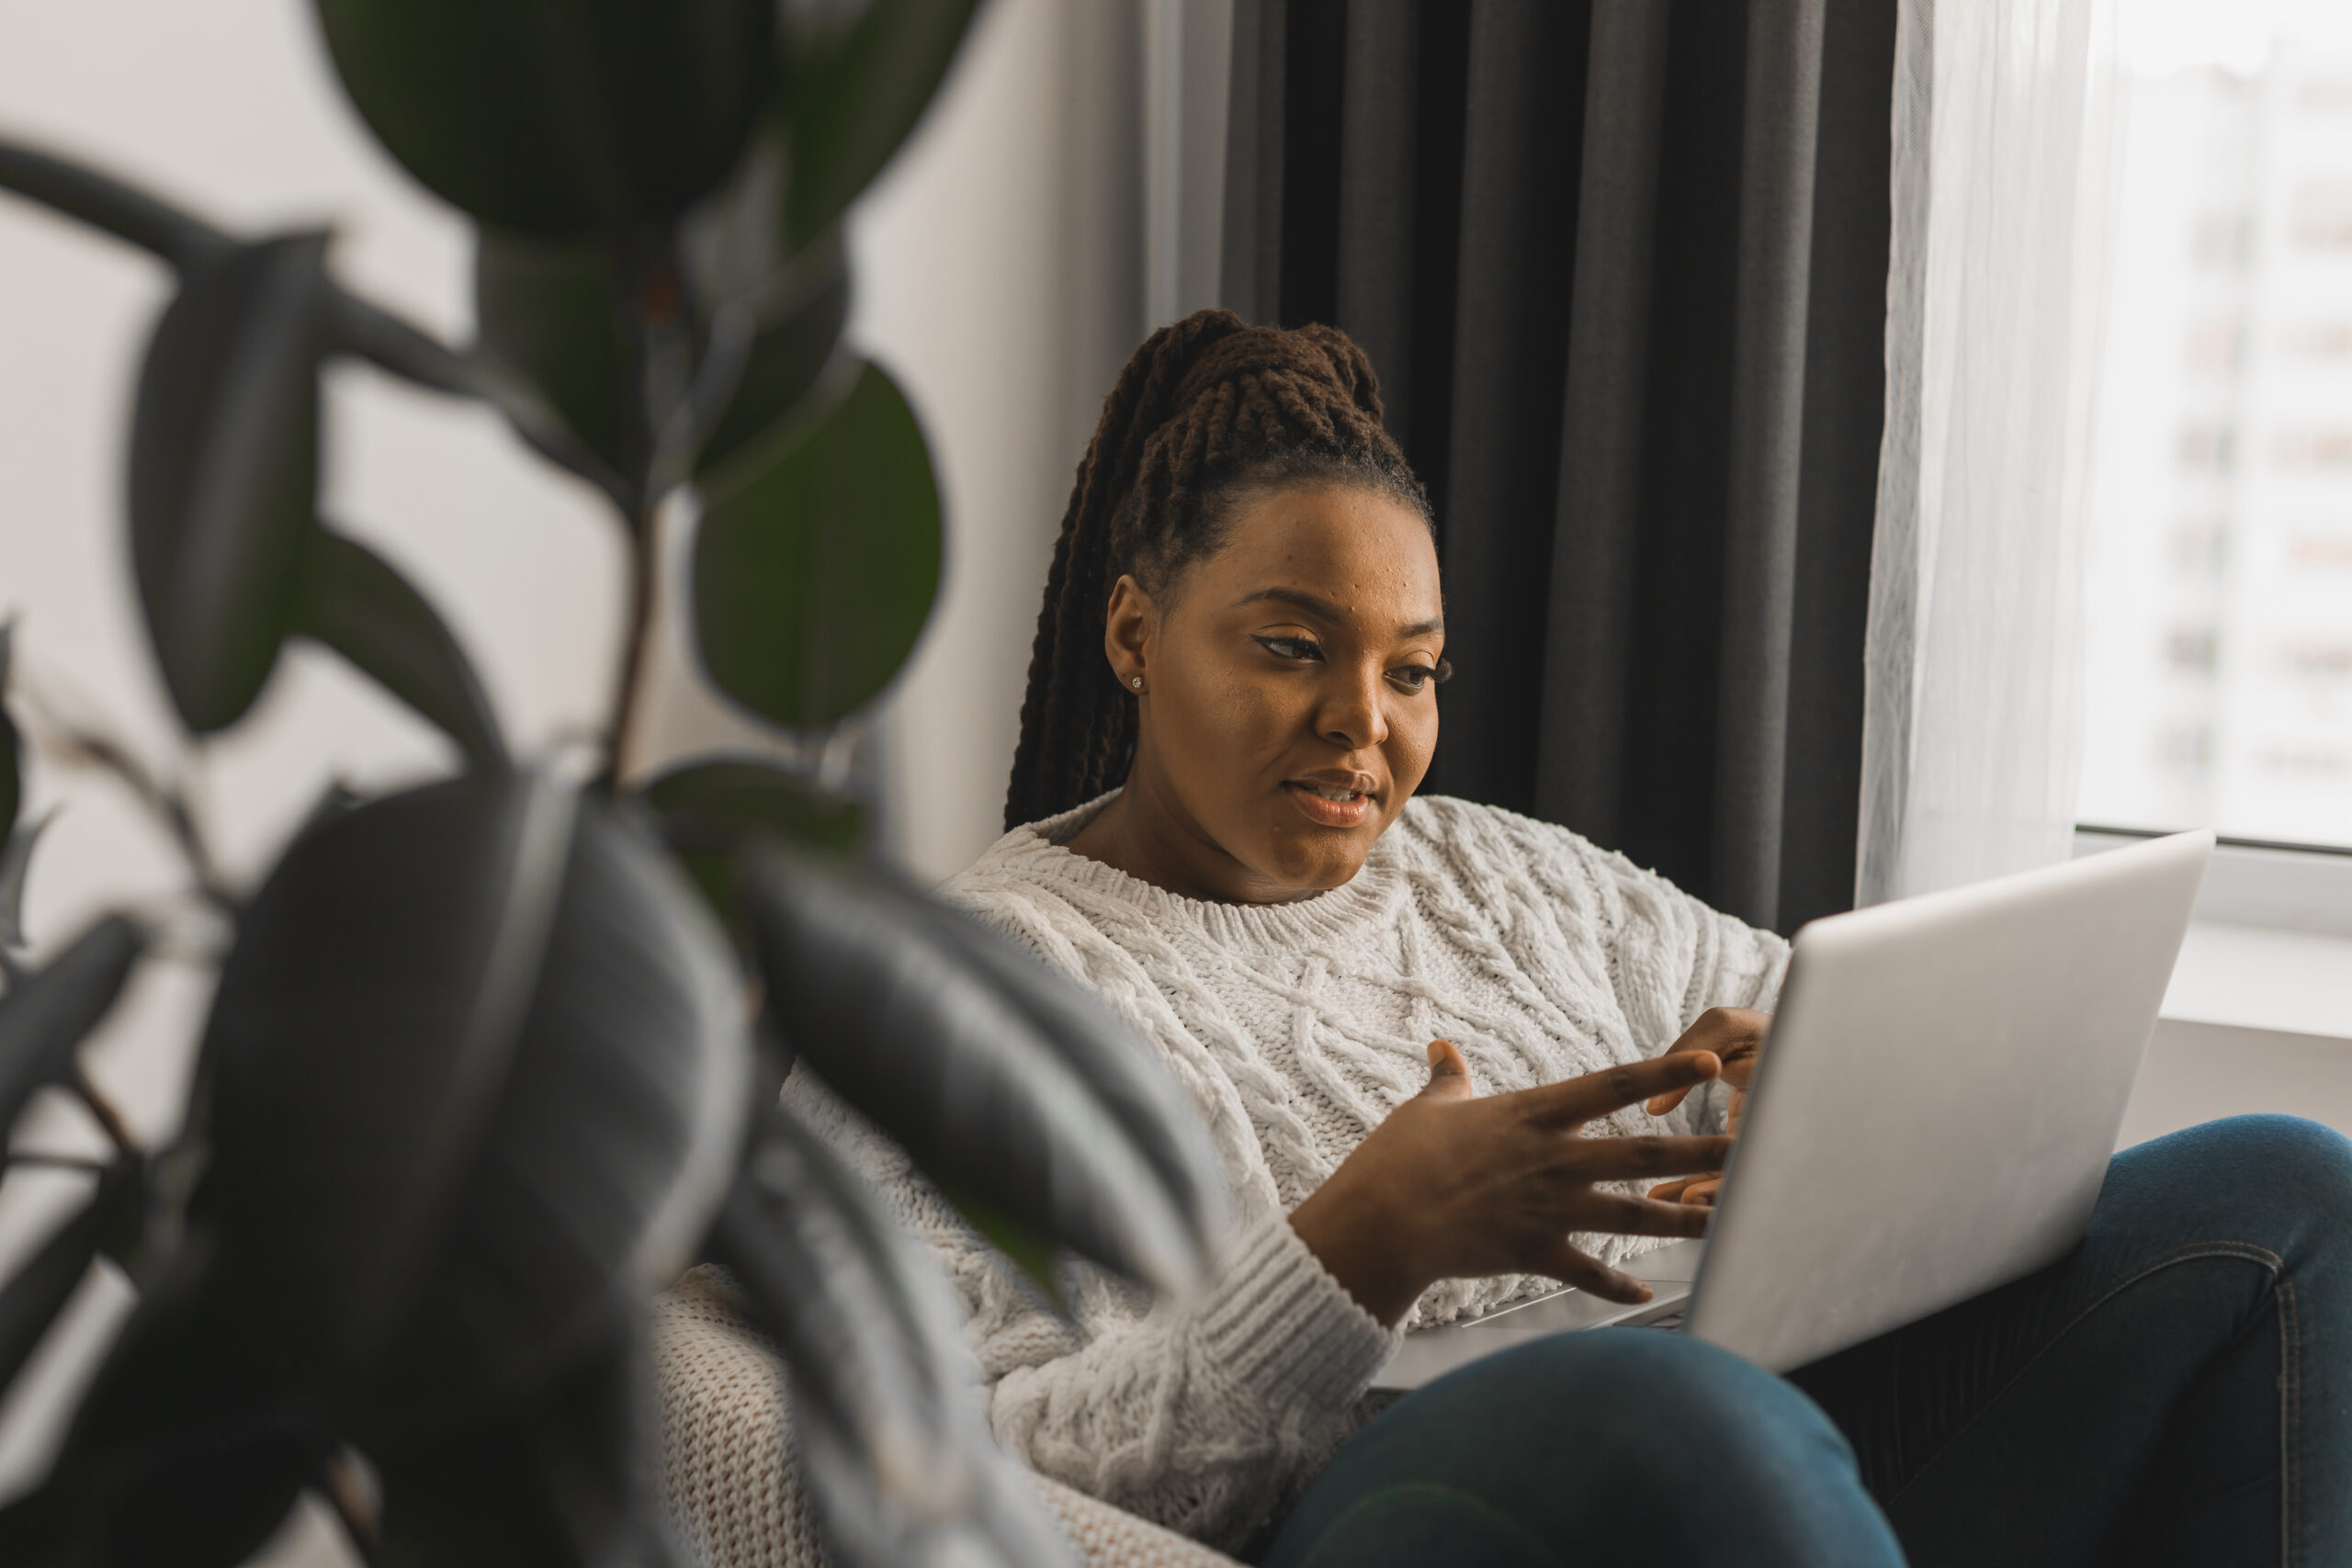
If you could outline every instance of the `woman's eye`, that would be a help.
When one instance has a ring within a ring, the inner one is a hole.
[[[1410,694],[1423,691],[1439,673],[1434,667],[1414,665],[1400,668],[1391,672],[1391,678],[1402,688]]]
[[[1321,659],[1321,649],[1311,638],[1276,636],[1258,636],[1254,639],[1278,658],[1298,661],[1308,661]]]

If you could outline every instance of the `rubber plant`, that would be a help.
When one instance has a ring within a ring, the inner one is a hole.
[[[323,802],[254,887],[222,878],[179,791],[70,717],[49,739],[120,772],[164,818],[228,932],[180,1133],[143,1148],[83,1072],[79,1051],[163,933],[129,911],[29,953],[15,916],[37,825],[19,822],[18,728],[0,713],[0,1134],[44,1086],[81,1096],[113,1140],[83,1204],[0,1289],[0,1389],[7,1386],[91,1268],[119,1269],[140,1300],[69,1418],[46,1481],[0,1511],[0,1560],[17,1568],[239,1564],[270,1540],[305,1493],[332,1504],[362,1559],[390,1564],[657,1564],[675,1556],[652,1491],[645,1320],[650,1296],[698,1257],[722,1262],[789,1368],[797,1463],[835,1560],[844,1564],[1066,1562],[1068,1551],[984,1426],[946,1288],[868,1186],[777,1100],[788,1056],[882,1127],[1046,1291],[1063,1249],[1161,1291],[1193,1283],[1214,1218],[1215,1170],[1191,1107],[1135,1039],[1025,954],[895,878],[861,850],[861,811],[807,769],[744,757],[704,758],[643,781],[630,768],[654,592],[656,516],[690,488],[695,644],[711,682],[815,758],[907,658],[935,594],[941,513],[924,439],[899,386],[842,341],[850,297],[842,219],[922,116],[972,21],[973,0],[315,0],[316,21],[344,89],[392,157],[477,225],[477,339],[446,345],[338,282],[322,232],[239,234],[51,152],[0,142],[0,186],[160,256],[178,282],[149,340],[130,428],[126,523],[137,598],[163,683],[192,747],[243,722],[292,638],[323,644],[448,735],[460,767],[423,787]],[[320,372],[340,357],[498,409],[533,451],[596,487],[629,544],[631,595],[599,768],[584,781],[513,750],[456,637],[423,593],[319,510]]]

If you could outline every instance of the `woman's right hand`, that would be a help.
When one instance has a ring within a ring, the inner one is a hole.
[[[1568,1245],[1571,1232],[1592,1232],[1681,1237],[1704,1234],[1706,1209],[1600,1190],[1603,1181],[1646,1181],[1722,1168],[1732,1141],[1721,1136],[1584,1136],[1584,1125],[1620,1108],[1708,1081],[1723,1070],[1717,1056],[1703,1050],[1668,1055],[1514,1093],[1479,1098],[1459,1050],[1442,1039],[1430,1043],[1430,1082],[1385,1119],[1290,1218],[1307,1247],[1366,1310],[1385,1325],[1396,1323],[1429,1285],[1442,1279],[1524,1272],[1544,1275],[1611,1301],[1636,1303],[1648,1298],[1648,1287]]]

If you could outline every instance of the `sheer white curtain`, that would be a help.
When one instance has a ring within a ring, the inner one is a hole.
[[[2105,292],[2116,105],[2113,0],[1902,0],[1897,43],[1886,414],[1872,568],[1857,898],[1865,905],[2058,860],[2067,854],[2079,761],[2081,583],[2086,437]]]

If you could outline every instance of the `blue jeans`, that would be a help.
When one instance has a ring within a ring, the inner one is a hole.
[[[2083,1244],[2039,1273],[1781,1378],[1683,1336],[1634,1327],[1562,1337],[1486,1359],[1418,1391],[1368,1425],[1315,1480],[1261,1561],[1272,1568],[1443,1564],[1450,1568],[1579,1568],[1598,1564],[1942,1568],[1946,1566],[2352,1564],[2352,1143],[2314,1122],[2268,1115],[2216,1122],[2116,1156]]]

